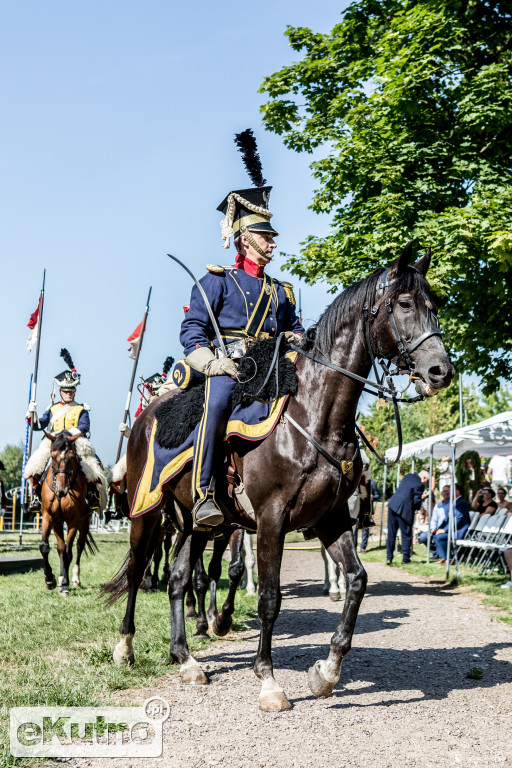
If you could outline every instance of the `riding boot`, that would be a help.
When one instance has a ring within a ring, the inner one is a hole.
[[[193,508],[192,513],[194,525],[194,529],[212,528],[221,524],[224,522],[224,516],[221,511],[214,498],[215,479],[212,477],[204,498],[197,500]]]
[[[41,510],[41,492],[40,475],[34,475],[32,479],[32,500],[29,506],[29,511],[34,511],[36,512]]]

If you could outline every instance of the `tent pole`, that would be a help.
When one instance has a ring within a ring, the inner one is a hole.
[[[432,489],[433,467],[433,453],[434,447],[432,444],[430,449],[429,466],[429,486],[428,509],[428,521],[427,544],[427,557],[426,562],[428,566],[430,559],[431,535],[432,500]]]
[[[414,473],[415,471],[415,458],[413,455],[411,462],[411,473]]]
[[[387,462],[384,466],[383,484],[382,488],[381,505],[381,515],[380,528],[379,543],[379,547],[383,546],[382,545],[383,528],[384,514],[384,510],[386,489],[387,471]]]
[[[452,468],[450,490],[449,524],[448,528],[447,547],[446,572],[446,579],[449,579],[450,560],[451,558],[450,550],[452,538],[452,533],[455,529],[455,455],[456,449],[454,441],[452,444]],[[457,578],[458,576],[458,567],[457,569]],[[455,536],[453,536],[453,540],[455,540]]]

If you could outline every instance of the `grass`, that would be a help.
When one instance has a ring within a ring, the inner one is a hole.
[[[477,573],[464,567],[459,567],[459,574],[458,585],[467,588],[481,595],[484,603],[490,606],[500,609],[501,613],[498,619],[512,625],[512,590],[504,590],[500,587],[507,579],[506,575],[496,569],[492,575],[481,576]],[[445,579],[445,565],[441,565],[434,561],[427,565],[426,560],[427,551],[425,545],[414,545],[412,563],[402,565],[400,555],[394,559],[392,568],[400,567],[408,572],[428,578]],[[361,555],[361,560],[386,563],[386,548],[370,543],[366,553]],[[453,586],[457,585],[455,566],[451,565],[450,570],[450,582]]]
[[[169,664],[169,601],[164,587],[157,593],[139,593],[136,612],[135,663],[134,668],[117,668],[111,660],[113,648],[118,641],[118,631],[125,605],[125,598],[107,611],[99,597],[99,589],[114,573],[126,554],[128,547],[128,534],[94,536],[100,550],[96,555],[82,558],[81,570],[82,588],[72,590],[69,598],[63,598],[55,591],[46,591],[42,570],[26,573],[0,576],[0,610],[2,617],[0,632],[0,764],[4,768],[25,762],[10,756],[8,734],[10,708],[16,706],[77,706],[106,704],[111,702],[116,692],[125,689],[150,685],[158,678],[179,667]],[[256,599],[238,590],[233,630],[238,632],[256,612]],[[207,647],[211,641],[192,640],[196,622],[187,622],[187,635],[192,652]],[[227,563],[223,560],[223,575],[219,584],[218,606],[222,604],[227,592]],[[58,576],[58,558],[53,541],[50,559],[54,573]],[[27,540],[37,541],[37,537],[28,535]]]
[[[466,676],[467,679],[479,680],[483,678],[483,669],[478,667],[471,667],[468,672]]]

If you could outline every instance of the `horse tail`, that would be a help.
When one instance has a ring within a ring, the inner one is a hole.
[[[89,530],[86,537],[84,549],[87,555],[94,555],[99,552],[98,546],[92,535],[91,531]]]
[[[127,573],[130,560],[132,553],[131,549],[129,549],[122,564],[116,573],[107,583],[103,585],[100,591],[100,597],[106,598],[105,603],[106,607],[110,607],[128,591],[128,582]]]

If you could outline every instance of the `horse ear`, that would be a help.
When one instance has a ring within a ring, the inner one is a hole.
[[[429,246],[428,250],[424,256],[416,262],[415,267],[423,276],[426,276],[430,265],[431,259],[431,247]]]
[[[398,275],[403,273],[412,260],[414,251],[418,241],[414,239],[408,242],[401,254],[391,265],[389,268],[389,275],[388,279],[394,275]]]
[[[71,436],[68,438],[68,442],[71,443],[75,442],[78,438],[82,436],[82,433],[80,432],[76,434]]]
[[[57,436],[50,433],[45,430],[43,430],[45,435],[51,442],[55,441],[56,437]]]

